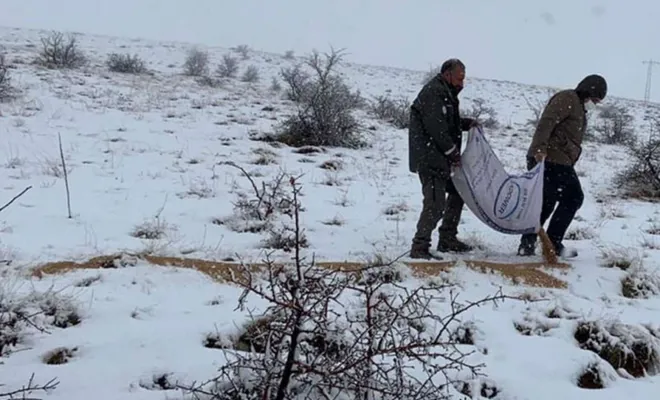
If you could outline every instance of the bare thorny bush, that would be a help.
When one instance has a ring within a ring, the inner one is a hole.
[[[459,303],[450,284],[428,284],[412,289],[403,284],[406,272],[391,263],[377,262],[355,271],[339,271],[321,267],[303,257],[300,244],[299,194],[300,186],[295,178],[290,178],[296,241],[292,263],[277,264],[266,258],[265,269],[257,274],[250,265],[243,265],[230,282],[244,288],[236,309],[247,310],[249,296],[255,296],[269,303],[261,319],[259,334],[250,340],[250,353],[224,349],[228,363],[220,369],[218,376],[205,382],[178,387],[198,398],[225,400],[266,399],[273,400],[296,399],[347,399],[382,400],[449,399],[459,395],[466,380],[479,380],[482,365],[471,363],[467,346],[460,345],[453,332],[460,323],[461,317],[473,308],[489,303],[496,303],[508,297],[499,293],[474,302]],[[436,306],[449,300],[449,313],[443,316],[438,315]]]
[[[258,184],[253,177],[242,167],[232,162],[225,163],[239,170],[249,182],[251,190],[250,194],[239,192],[238,199],[234,204],[234,213],[229,217],[218,222],[237,232],[249,232],[253,233],[268,232],[270,236],[266,239],[265,244],[279,244],[279,246],[265,246],[267,247],[278,248],[287,250],[287,243],[292,243],[287,234],[289,230],[285,225],[281,230],[274,227],[279,215],[291,216],[293,211],[293,201],[284,187],[287,174],[281,170],[270,182],[262,181]]]
[[[113,72],[132,74],[142,74],[148,71],[144,62],[136,53],[135,55],[127,54],[111,53],[106,62],[109,70]]]
[[[33,292],[23,295],[9,289],[8,285],[0,287],[0,357],[7,357],[17,348],[24,346],[32,335],[50,333],[52,329],[64,329],[78,324],[82,321],[78,308],[69,298],[65,297],[54,291],[38,292]],[[38,392],[48,392],[56,388],[60,382],[53,378],[44,384],[39,384],[34,381],[34,374],[29,378],[28,383],[17,389],[4,390],[2,382],[0,382],[0,399],[6,398],[13,399],[37,399],[31,394]]]
[[[8,65],[4,54],[0,52],[0,102],[10,101],[15,96],[16,92],[15,88],[11,85],[11,79]]]
[[[391,124],[398,129],[406,129],[409,124],[411,103],[406,98],[393,99],[388,96],[379,96],[373,102],[370,109],[371,113],[377,118]]]
[[[195,48],[189,50],[183,65],[184,74],[188,76],[200,77],[207,76],[209,72],[209,56],[208,52]]]
[[[627,168],[620,172],[615,178],[614,183],[625,195],[638,198],[660,199],[660,136],[646,140],[640,140],[630,141],[627,145],[627,151],[632,161]]]
[[[49,333],[49,327],[66,328],[80,323],[80,316],[76,306],[67,298],[61,296],[55,292],[34,292],[24,295],[9,290],[6,278],[0,286],[0,358],[8,356],[17,346],[21,345],[33,333]],[[18,389],[4,389],[5,385],[0,380],[0,399],[26,399],[37,400],[31,395],[36,392],[48,392],[54,389],[59,385],[59,381],[52,379],[44,384],[39,384],[34,381],[34,374],[32,374],[27,383]],[[0,212],[5,210],[32,187],[30,185],[0,207]]]
[[[529,109],[532,113],[532,118],[529,118],[526,122],[526,124],[534,128],[537,126],[543,111],[549,100],[556,91],[553,89],[547,89],[546,96],[545,94],[544,99],[534,98],[535,99],[530,99],[523,95],[523,99],[524,99]]]
[[[477,98],[472,101],[471,108],[467,110],[464,114],[465,117],[467,117],[478,120],[484,128],[494,129],[498,127],[499,125],[497,118],[497,113],[493,107],[487,105],[486,99],[481,98]]]
[[[60,68],[73,69],[82,67],[86,65],[88,61],[86,57],[78,46],[76,36],[70,35],[65,38],[64,34],[60,32],[52,32],[49,36],[41,38],[42,48],[40,53],[37,59],[37,63],[48,68]]]
[[[633,144],[634,138],[633,124],[634,120],[625,107],[614,105],[609,105],[601,108],[598,113],[596,122],[593,129],[597,134],[595,138],[598,142],[613,145],[628,145]]]
[[[355,147],[362,145],[358,137],[360,125],[352,112],[364,106],[364,100],[358,91],[353,92],[340,75],[335,71],[342,61],[343,53],[333,49],[330,54],[325,53],[322,57],[318,52],[314,52],[301,64],[281,70],[281,75],[286,87],[286,95],[288,99],[297,103],[296,113],[281,123],[275,136],[266,139],[276,140],[291,146],[303,146],[307,145],[322,146]],[[304,70],[304,66],[311,70],[311,74]]]

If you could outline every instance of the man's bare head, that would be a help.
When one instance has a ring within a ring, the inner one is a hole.
[[[452,58],[445,61],[441,66],[440,73],[447,82],[454,87],[459,91],[464,87],[465,71],[465,66],[463,62],[456,58]]]

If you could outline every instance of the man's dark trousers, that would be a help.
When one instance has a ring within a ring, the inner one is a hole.
[[[429,249],[431,245],[431,239],[433,232],[442,218],[442,224],[439,230],[441,238],[456,238],[458,225],[459,224],[464,203],[462,199],[456,190],[451,180],[439,176],[420,173],[419,178],[422,186],[423,202],[422,210],[417,225],[417,230],[413,240],[413,246],[418,249],[423,250]]]
[[[541,215],[541,225],[545,224],[548,218],[552,215],[547,231],[548,236],[559,253],[564,247],[562,242],[567,230],[584,200],[584,196],[580,182],[574,167],[545,161],[545,168],[542,211]],[[537,234],[524,234],[521,239],[521,248],[533,250],[537,239]],[[527,167],[530,171],[537,163],[533,157],[527,157]]]

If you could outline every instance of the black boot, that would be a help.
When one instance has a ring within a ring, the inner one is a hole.
[[[456,253],[464,253],[472,251],[473,247],[459,240],[455,237],[441,237],[438,243],[437,250],[440,252],[447,253],[451,252]]]
[[[527,257],[536,255],[535,254],[535,245],[531,244],[520,244],[517,252],[518,256],[522,256]]]
[[[408,256],[413,259],[434,260],[442,260],[442,257],[430,253],[428,246],[424,248],[413,245]]]
[[[537,238],[537,234],[524,234],[521,238],[519,247],[517,252],[518,256],[524,256],[526,257],[535,255],[535,250]]]

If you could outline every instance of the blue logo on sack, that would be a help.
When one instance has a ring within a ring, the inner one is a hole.
[[[509,178],[500,186],[494,204],[493,214],[500,219],[507,219],[515,213],[519,206],[522,192],[519,184],[510,178]]]

